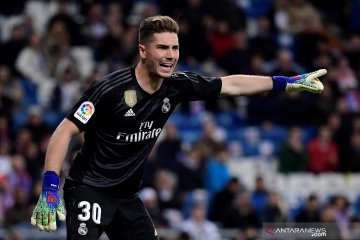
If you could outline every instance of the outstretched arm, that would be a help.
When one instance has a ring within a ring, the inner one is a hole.
[[[323,84],[319,81],[318,77],[325,75],[328,71],[325,69],[321,69],[316,71],[295,76],[290,77],[284,76],[275,76],[271,77],[267,76],[245,75],[234,75],[226,76],[221,78],[222,84],[221,95],[229,95],[233,96],[244,95],[249,95],[268,91],[272,90],[293,92],[294,91],[308,91],[314,93],[321,93],[324,88]]]
[[[221,77],[222,83],[221,95],[229,95],[233,96],[244,95],[249,95],[269,91],[273,89],[273,85],[272,78],[267,76],[245,75],[231,75],[229,76]]]
[[[80,133],[79,129],[74,123],[69,120],[65,118],[59,125],[53,134],[49,142],[45,160],[45,171],[53,171],[59,174],[66,155],[67,153],[70,140],[76,135]]]

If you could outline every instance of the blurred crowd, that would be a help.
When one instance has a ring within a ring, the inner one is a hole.
[[[321,79],[326,89],[319,95],[304,93],[270,93],[234,98],[221,98],[205,102],[182,103],[174,115],[183,117],[186,121],[171,119],[146,164],[143,189],[140,194],[157,226],[176,229],[180,234],[175,239],[221,239],[219,229],[228,228],[240,229],[237,239],[256,239],[260,237],[256,230],[262,227],[262,222],[316,222],[320,221],[337,223],[341,239],[352,239],[351,223],[359,228],[359,215],[350,209],[353,203],[343,195],[330,196],[326,201],[320,201],[316,193],[308,195],[297,213],[290,216],[280,194],[267,189],[267,182],[259,175],[254,180],[255,189],[248,189],[242,183],[242,176],[234,176],[228,164],[229,160],[263,156],[276,162],[278,174],[306,172],[320,174],[332,172],[356,175],[360,168],[360,0],[190,0],[182,1],[149,0],[95,1],[61,0],[57,1],[14,0],[0,2],[0,225],[5,228],[28,224],[32,210],[41,190],[41,176],[48,140],[57,125],[91,82],[114,70],[137,64],[137,31],[140,20],[156,14],[170,15],[179,22],[180,59],[178,71],[195,71],[207,76],[222,76],[226,74],[284,75],[291,76],[326,67],[328,74]],[[66,175],[68,167],[83,139],[80,135],[70,143],[70,150],[62,174]],[[260,144],[259,139],[270,135],[268,144]],[[227,118],[222,122],[217,121],[223,116]]]

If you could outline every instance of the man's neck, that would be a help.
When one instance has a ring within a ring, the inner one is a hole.
[[[135,71],[135,75],[137,80],[139,84],[142,89],[150,94],[152,94],[155,92],[160,88],[163,81],[163,78],[156,77],[151,75],[147,70],[145,66],[141,63],[140,63],[136,66]]]

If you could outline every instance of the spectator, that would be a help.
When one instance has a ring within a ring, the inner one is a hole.
[[[214,19],[208,14],[209,10],[206,8],[210,7],[205,0],[187,0],[184,7],[176,8],[181,9],[179,13],[177,13],[180,17],[180,24],[179,41],[182,46],[184,46],[183,59],[184,63],[189,66],[194,66],[211,57],[211,47],[209,42],[207,38],[209,30],[214,22]]]
[[[197,140],[194,145],[198,145],[198,147],[202,150],[202,154],[201,156],[204,160],[209,158],[214,155],[214,149],[216,148],[217,144],[222,142],[224,140],[225,136],[223,129],[221,129],[213,119],[205,119],[202,125],[201,134],[201,135]]]
[[[333,90],[329,83],[325,83],[325,88],[321,95],[316,100],[312,99],[313,106],[312,109],[308,109],[312,112],[308,114],[312,115],[311,121],[316,125],[326,124],[331,115],[335,114],[339,114],[335,111],[334,112],[334,107],[336,104],[337,99],[337,95]]]
[[[262,141],[260,133],[260,129],[256,127],[249,127],[244,130],[244,139],[242,143],[243,143],[243,155],[246,157],[258,157],[260,154],[260,148]]]
[[[22,233],[20,233],[16,228],[14,229],[9,229],[6,234],[5,240],[24,240],[25,238]]]
[[[277,153],[278,165],[278,170],[282,173],[290,173],[301,172],[306,170],[307,158],[306,148],[304,144],[303,134],[301,128],[297,127],[293,127],[288,130],[288,137],[279,149]]]
[[[357,131],[351,133],[350,139],[350,143],[344,151],[343,157],[343,161],[346,161],[345,166],[346,164],[346,168],[345,170],[352,172],[360,172],[360,133]]]
[[[26,152],[24,156],[25,157],[26,165],[26,169],[27,171],[30,175],[33,182],[36,182],[41,176],[42,168],[44,163],[45,155],[41,153],[39,144],[35,142],[29,142],[27,146]]]
[[[253,54],[250,60],[250,64],[248,69],[246,70],[246,74],[261,75],[266,75],[265,63],[264,59],[261,54]]]
[[[314,61],[319,55],[321,51],[320,46],[325,46],[325,39],[321,32],[322,28],[322,24],[319,12],[306,0],[292,0],[289,9],[289,16],[290,30],[294,34],[295,38],[294,50],[296,55],[295,60],[306,69],[311,69],[311,67],[314,63]]]
[[[288,9],[290,4],[290,2],[286,0],[274,0],[272,6],[269,11],[268,14],[269,17],[271,22],[272,30],[276,33],[285,33],[290,32],[289,13]]]
[[[2,227],[5,221],[6,221],[5,217],[6,213],[12,206],[14,202],[13,191],[9,185],[9,183],[8,176],[6,175],[1,174],[0,177],[0,223]]]
[[[238,240],[254,240],[259,239],[258,236],[259,234],[257,229],[252,227],[250,227],[245,229],[239,234],[239,236],[235,239]]]
[[[280,75],[293,76],[297,75],[304,70],[294,61],[292,52],[288,50],[279,50],[277,53],[276,60],[272,63],[271,70],[271,75],[282,76]]]
[[[19,107],[22,103],[22,99],[24,95],[23,89],[19,80],[19,79],[12,74],[9,67],[4,65],[0,65],[0,114],[5,116],[5,117],[9,118],[15,108]]]
[[[240,182],[238,178],[234,177],[232,177],[228,182],[224,189],[216,193],[213,199],[210,219],[216,222],[221,222],[219,221],[223,219],[223,214],[228,211],[231,207],[233,201],[237,193],[245,191],[245,189]]]
[[[12,147],[13,147],[12,152],[16,154],[20,154],[24,156],[26,153],[27,146],[29,142],[33,141],[33,137],[31,131],[27,128],[26,128],[22,127],[24,128],[19,129],[15,137],[14,143]]]
[[[360,32],[360,15],[358,14],[360,9],[360,2],[356,0],[355,1],[351,1],[350,9],[348,9],[348,26],[351,31],[356,32]]]
[[[259,218],[251,201],[251,197],[249,193],[244,192],[237,194],[230,209],[224,213],[223,217],[221,221],[223,228],[237,228],[243,230],[250,228],[261,228],[261,222]]]
[[[215,58],[215,59],[219,61],[234,47],[235,43],[235,37],[232,33],[229,23],[224,19],[220,19],[214,22],[214,30],[210,33],[209,38],[209,42],[212,50],[212,54]]]
[[[51,132],[51,128],[44,122],[44,114],[42,108],[39,106],[35,105],[28,108],[28,119],[24,127],[25,128],[29,130],[33,140],[34,141],[39,144],[42,140],[44,136],[50,132]]]
[[[51,105],[52,109],[63,114],[67,113],[71,108],[75,104],[79,97],[81,84],[78,78],[79,76],[76,68],[69,66],[59,73],[58,77],[58,81],[53,90]]]
[[[226,0],[221,2],[215,1],[210,1],[211,5],[209,6],[210,10],[210,15],[215,17],[215,21],[226,21],[228,24],[231,31],[232,32],[240,31],[246,29],[247,20],[245,11],[244,10],[240,5],[239,7],[239,2],[232,0]]]
[[[9,144],[5,142],[1,142],[0,145],[0,176],[6,176],[11,172],[12,168],[11,163],[12,165],[12,157],[10,151],[10,146]]]
[[[351,69],[355,71],[357,75],[357,79],[359,79],[360,77],[360,33],[357,33],[353,32],[349,37],[347,40],[348,42],[347,46],[348,46],[345,50],[346,57],[348,58]]]
[[[202,145],[194,145],[185,155],[181,161],[177,172],[179,179],[179,189],[182,194],[197,188],[203,188],[204,163]]]
[[[28,219],[31,217],[31,213],[27,203],[28,198],[27,191],[27,190],[20,186],[16,186],[14,190],[14,204],[11,208],[6,211],[4,226],[9,228],[9,227],[18,225],[23,224],[28,224]]]
[[[108,29],[105,22],[104,10],[104,6],[100,3],[96,2],[94,2],[90,4],[86,10],[86,22],[84,23],[83,30],[85,38],[86,38],[86,42],[90,43],[91,46],[96,46],[96,45],[100,39],[104,37],[107,33]]]
[[[319,13],[308,1],[304,0],[291,0],[290,3],[288,10],[289,17],[290,31],[291,31],[296,34],[296,33],[300,33],[306,31],[309,25],[308,25],[310,20],[315,29],[320,29],[322,25],[320,15]]]
[[[249,43],[249,50],[250,48],[252,52],[252,56],[254,54],[259,54],[267,61],[274,59],[277,51],[277,44],[275,41],[274,34],[271,29],[271,24],[270,19],[266,16],[260,16],[257,20],[257,34],[253,37],[250,38]]]
[[[40,103],[45,106],[51,94],[51,90],[55,84],[55,80],[51,74],[50,66],[45,54],[44,50],[42,46],[42,36],[38,33],[34,33],[29,36],[27,45],[21,50],[16,60],[15,64],[16,68],[22,75],[25,78],[24,81],[28,81],[33,85],[37,92],[33,99],[33,104]]]
[[[230,170],[227,164],[229,160],[229,156],[228,151],[226,144],[218,144],[215,146],[214,153],[213,157],[211,157],[206,161],[205,165],[204,182],[204,186],[211,196],[219,191],[224,188],[230,179]]]
[[[351,239],[350,224],[351,220],[351,216],[349,210],[349,200],[343,195],[337,195],[335,196],[334,196],[331,202],[334,206],[335,214],[336,221],[340,229],[343,239]]]
[[[150,215],[155,226],[155,228],[167,227],[168,225],[167,221],[166,220],[163,216],[158,203],[158,199],[157,192],[152,188],[143,188],[139,193],[139,195]]]
[[[7,93],[4,85],[0,84],[0,114],[4,116],[5,118],[10,119],[11,117],[12,109],[14,108],[15,102],[10,96],[7,96]]]
[[[156,157],[157,147],[155,146],[151,151],[147,159],[144,164],[147,170],[143,172],[143,180],[142,185],[145,189],[145,187],[149,187],[154,188],[155,183],[154,179],[155,179],[156,170],[157,171],[159,167],[158,165],[158,161]],[[84,141],[82,141],[77,144],[78,149],[80,146],[81,148],[81,143]]]
[[[114,59],[125,61],[127,56],[126,53],[126,48],[124,45],[124,40],[126,32],[125,26],[120,22],[115,22],[109,26],[109,32],[100,39],[99,38],[99,43],[97,46],[95,58],[98,61],[103,61],[112,66]]]
[[[318,197],[315,195],[311,194],[308,198],[304,208],[302,209],[296,217],[295,220],[296,222],[300,222],[304,223],[305,222],[309,223],[320,222],[320,206]]]
[[[191,240],[191,236],[186,232],[183,231],[179,233],[175,239],[176,240]]]
[[[257,214],[260,216],[264,215],[264,211],[266,207],[269,197],[269,193],[266,187],[266,184],[264,178],[261,176],[259,176],[255,178],[255,186],[254,190],[251,194],[251,202],[255,209]]]
[[[182,217],[180,210],[182,206],[182,199],[177,188],[177,179],[174,173],[167,170],[158,170],[155,175],[155,181],[154,186],[157,193],[158,203],[160,211],[162,212],[165,219],[166,219],[170,226],[174,226],[179,223]]]
[[[268,200],[262,214],[261,218],[263,222],[285,222],[287,217],[286,212],[283,205],[281,201],[281,194],[280,194],[276,192],[271,192],[269,195]]]
[[[0,115],[0,143],[1,145],[5,145],[10,146],[11,142],[10,135],[11,135],[11,131],[10,126],[9,119],[3,115]]]
[[[40,179],[33,183],[30,197],[29,198],[29,208],[31,209],[31,213],[35,207],[37,203],[39,194],[41,193],[42,187],[42,179]]]
[[[324,223],[328,224],[332,224],[332,227],[327,229],[327,238],[338,239],[343,239],[342,236],[341,230],[340,228],[336,222],[336,212],[334,206],[333,206],[330,204],[326,204],[323,208],[321,212],[320,219],[321,222]]]
[[[328,126],[325,125],[320,127],[318,133],[316,137],[310,140],[307,148],[308,156],[308,160],[307,167],[310,172],[318,173],[329,172],[338,170],[338,146],[333,142],[331,132]]]
[[[11,31],[10,38],[4,42],[1,41],[0,44],[1,55],[0,58],[0,65],[4,65],[8,67],[10,70],[11,74],[18,76],[19,74],[15,66],[16,59],[26,43],[25,38],[26,38],[24,30],[22,27],[22,23],[20,22],[18,23],[13,25]]]
[[[192,208],[190,217],[179,224],[178,230],[184,232],[188,233],[191,237],[192,239],[201,240],[221,240],[221,238],[220,233],[218,228],[214,223],[207,219],[206,212],[206,208],[204,205],[200,204],[195,204]]]
[[[21,187],[25,192],[26,201],[28,200],[31,192],[32,182],[31,175],[27,172],[25,159],[22,155],[18,154],[12,157],[12,170],[9,174],[8,176],[9,184],[10,189],[13,190],[17,188],[17,187]]]
[[[338,121],[341,122],[337,124],[340,126],[336,129],[336,117],[335,116],[335,120],[331,118],[328,120],[332,130],[333,131],[334,141],[339,147],[341,156],[340,154],[341,159],[340,166],[342,170],[346,169],[346,161],[344,158],[345,149],[349,146],[351,133],[354,131],[353,126],[353,119],[357,116],[350,112],[349,108],[348,103],[344,97],[339,97],[335,104],[335,111],[333,115],[338,115]],[[335,123],[331,122],[335,121]]]
[[[181,154],[181,141],[178,135],[178,130],[176,125],[171,123],[170,123],[165,126],[165,138],[159,142],[157,149],[157,157],[158,163],[160,168],[164,168],[169,170],[173,172],[176,172],[178,167],[180,154]]]
[[[223,54],[221,54],[221,59],[219,56],[219,62],[222,67],[230,74],[241,73],[245,73],[249,67],[249,63],[252,56],[252,54],[249,47],[248,38],[246,31],[237,31],[229,37],[228,41],[232,41],[231,43]]]
[[[70,45],[74,46],[75,45],[82,45],[86,42],[84,42],[84,37],[81,30],[81,26],[80,22],[81,16],[77,16],[77,12],[72,10],[75,6],[72,2],[68,1],[59,1],[57,5],[57,11],[53,16],[52,14],[51,18],[47,20],[48,25],[52,25],[56,23],[57,22],[62,22],[66,28],[68,33],[69,33]]]
[[[264,94],[259,94],[248,97],[248,102],[246,105],[246,110],[247,116],[246,123],[249,125],[256,125],[261,123],[264,121],[269,121],[274,123],[278,123],[282,120],[281,113],[278,109],[281,109],[282,100],[279,96],[274,95],[270,97],[267,93],[262,93]],[[290,116],[289,119],[293,119]]]
[[[184,217],[187,218],[191,215],[191,210],[195,204],[200,204],[206,207],[207,212],[208,212],[210,205],[210,201],[208,192],[204,189],[200,188],[189,191],[185,196],[184,194],[182,208],[182,212]]]
[[[315,103],[311,102],[312,98],[307,95],[302,95],[297,92],[292,92],[284,95],[281,99],[282,105],[278,107],[282,109],[280,113],[281,117],[281,121],[280,123],[286,126],[291,126],[295,125],[302,126],[313,123],[311,121],[313,117],[308,114],[312,109]]]
[[[345,56],[341,56],[337,59],[336,64],[336,66],[334,74],[335,74],[336,81],[342,93],[346,94],[349,91],[356,89],[358,86],[357,77],[355,71],[351,68],[350,67],[348,58]],[[357,109],[354,109],[355,111],[360,109],[359,108],[358,106]]]
[[[350,145],[350,135],[353,133],[350,120],[352,118],[345,116],[343,116],[336,111],[333,111],[329,116],[327,119],[327,124],[331,130],[333,134],[332,134],[334,142],[338,145],[339,149],[339,167],[341,171],[345,171],[349,169],[347,157],[347,151]]]

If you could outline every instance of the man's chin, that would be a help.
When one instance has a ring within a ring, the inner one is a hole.
[[[162,78],[167,78],[171,77],[171,76],[173,73],[173,71],[165,73],[161,72],[163,73],[159,73],[159,76]]]

